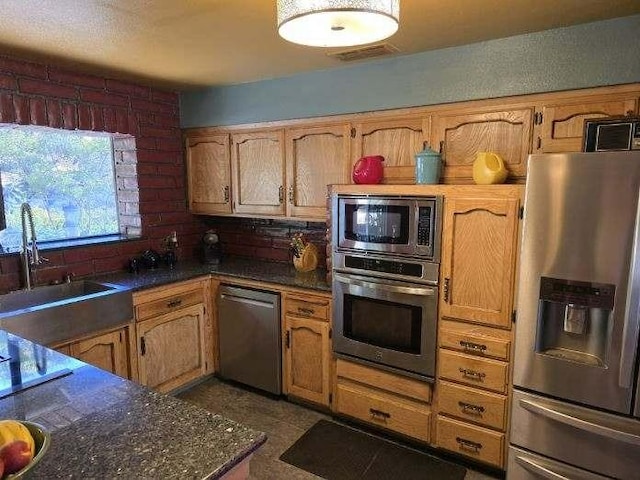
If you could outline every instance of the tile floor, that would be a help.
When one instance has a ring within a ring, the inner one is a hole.
[[[279,460],[280,455],[290,447],[305,431],[321,419],[330,419],[329,416],[284,400],[276,399],[246,390],[235,385],[212,378],[176,395],[181,399],[195,404],[212,412],[217,413],[266,433],[269,439],[255,454],[251,464],[251,480],[305,480],[321,478]],[[468,469],[465,480],[495,480],[493,477]]]

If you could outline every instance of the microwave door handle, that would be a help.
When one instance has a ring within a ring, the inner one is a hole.
[[[619,386],[627,389],[631,389],[638,344],[638,337],[640,325],[640,257],[639,253],[640,247],[640,197],[637,206],[631,263],[628,280],[627,295],[624,316],[625,320],[623,329],[622,348],[620,360],[619,381]]]
[[[435,294],[435,289],[431,288],[413,287],[401,286],[375,282],[368,280],[363,280],[359,278],[348,277],[334,273],[333,276],[339,282],[351,285],[372,289],[387,291],[393,293],[399,293],[411,295],[434,296]]]

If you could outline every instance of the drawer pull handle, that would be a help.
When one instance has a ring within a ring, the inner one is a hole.
[[[459,344],[463,349],[467,351],[485,353],[486,349],[487,351],[487,346],[483,344],[480,344],[463,340],[460,340]]]
[[[461,401],[459,401],[458,404],[462,411],[464,413],[477,416],[481,416],[484,413],[485,409],[483,406],[476,405]]]
[[[471,369],[459,368],[459,372],[466,378],[468,378],[473,380],[482,382],[486,375],[485,373],[476,371]]]
[[[479,453],[483,446],[481,443],[476,442],[459,437],[456,437],[456,441],[459,445],[459,449],[474,453]]]
[[[182,304],[182,300],[180,299],[177,299],[170,301],[166,304],[168,308],[173,308],[181,305]]]
[[[389,413],[379,410],[371,408],[370,408],[370,412],[372,419],[381,420],[387,422],[385,421],[391,417]]]
[[[312,309],[303,307],[298,307],[297,310],[300,313],[307,315],[312,315],[316,312]]]

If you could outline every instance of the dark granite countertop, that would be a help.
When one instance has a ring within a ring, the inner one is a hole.
[[[209,274],[246,279],[299,288],[331,292],[331,285],[326,282],[326,270],[320,269],[310,272],[303,273],[296,271],[292,264],[265,261],[235,257],[225,257],[219,265],[207,265],[194,261],[178,262],[172,270],[166,267],[150,270],[141,268],[139,273],[118,272],[94,277],[95,280],[123,285],[134,290],[138,290],[185,280]]]
[[[16,336],[0,331],[0,400],[0,417],[38,422],[52,433],[51,447],[42,460],[32,471],[30,478],[180,478],[199,479],[218,478],[262,445],[267,440],[264,434],[175,398],[161,394]],[[28,388],[16,391],[20,383]]]

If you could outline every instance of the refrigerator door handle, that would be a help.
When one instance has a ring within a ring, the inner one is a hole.
[[[570,415],[530,400],[520,399],[519,403],[524,408],[529,411],[546,417],[550,419],[567,425],[593,434],[640,447],[640,435],[617,430],[612,427],[598,424],[584,419],[578,418],[578,411],[570,412],[577,416]]]
[[[638,335],[640,327],[640,316],[639,312],[640,304],[640,267],[639,263],[640,259],[639,251],[640,233],[640,199],[637,205],[633,245],[628,282],[625,311],[625,321],[623,332],[620,361],[619,380],[618,382],[620,387],[628,389],[632,387],[633,374],[637,351],[638,343]]]
[[[577,469],[565,465],[563,469],[570,469],[571,478],[552,470],[553,466],[549,465],[541,465],[531,458],[528,458],[522,455],[515,455],[515,461],[526,470],[532,473],[537,477],[552,480],[604,480],[606,477],[595,474],[580,471]]]
[[[522,467],[540,477],[551,480],[573,480],[565,476],[552,471],[535,462],[531,459],[519,455],[515,457],[517,463],[519,463]]]

